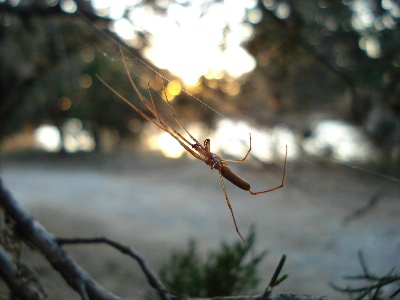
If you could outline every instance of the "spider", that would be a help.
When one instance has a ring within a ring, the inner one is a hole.
[[[126,73],[131,84],[146,109],[151,113],[151,117],[146,114],[129,101],[97,75],[98,79],[118,97],[130,106],[134,110],[145,119],[153,124],[157,127],[171,135],[184,149],[194,157],[202,161],[213,169],[219,171],[219,176],[226,202],[231,213],[235,228],[242,241],[245,242],[239,230],[229,198],[225,186],[223,178],[228,180],[239,188],[249,192],[253,195],[263,194],[277,190],[283,187],[286,172],[287,150],[287,145],[281,184],[273,188],[262,191],[255,192],[250,189],[250,183],[234,173],[227,162],[236,162],[240,163],[246,160],[251,151],[251,133],[250,136],[250,146],[245,156],[241,159],[235,160],[223,159],[219,156],[211,152],[210,139],[206,139],[203,144],[190,134],[176,114],[168,99],[164,88],[164,94],[172,116],[178,125],[190,136],[191,142],[183,136],[175,129],[159,114],[152,96],[148,82],[148,87],[151,103],[143,96],[134,82],[128,69],[126,61],[121,49],[120,48],[123,62]]]

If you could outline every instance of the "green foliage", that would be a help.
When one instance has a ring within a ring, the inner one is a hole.
[[[280,274],[283,268],[284,264],[286,260],[286,255],[282,255],[281,260],[280,260],[278,265],[274,272],[269,284],[266,288],[263,295],[262,296],[261,300],[266,300],[270,299],[270,297],[274,288],[281,284],[282,282],[288,278],[288,274],[283,274],[281,277]]]
[[[224,296],[233,295],[248,290],[256,288],[259,281],[257,273],[257,267],[266,254],[266,250],[255,256],[253,249],[255,240],[255,233],[252,228],[246,239],[247,241],[244,245],[241,241],[235,242],[232,246],[222,242],[221,248],[217,251],[210,253],[206,262],[203,262],[196,249],[196,242],[191,239],[187,251],[173,253],[169,261],[160,269],[160,278],[168,287],[173,294],[187,296],[205,297]]]

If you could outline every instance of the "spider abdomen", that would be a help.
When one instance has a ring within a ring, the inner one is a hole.
[[[238,187],[246,191],[249,191],[250,189],[250,183],[243,179],[232,171],[228,165],[225,165],[221,166],[221,172],[222,176]]]

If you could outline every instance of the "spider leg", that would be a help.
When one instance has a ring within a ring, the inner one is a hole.
[[[97,75],[98,79],[108,88],[117,96],[126,103],[140,115],[145,119],[148,121],[152,122],[154,125],[161,129],[164,129],[163,126],[162,126],[153,120],[147,115],[142,111],[130,102],[123,96],[114,89],[107,83],[101,78]],[[139,97],[143,97],[140,93],[139,96]]]
[[[128,69],[126,61],[121,48],[120,50],[125,70],[128,76],[129,81],[143,104],[152,114],[160,122],[158,123],[151,119],[135,106],[99,78],[109,88],[120,98],[147,120],[151,122],[159,128],[170,134],[173,138],[179,142],[182,147],[186,150],[193,156],[198,159],[204,161],[204,158],[191,149],[188,145],[193,145],[188,141],[178,132],[171,126],[160,116],[156,107],[150,90],[150,86],[148,85],[149,94],[151,99],[152,104],[151,106],[144,96],[143,96],[133,80]]]
[[[139,97],[141,101],[148,110],[152,113],[155,118],[159,120],[160,123],[163,128],[162,128],[158,125],[156,126],[166,131],[176,139],[177,139],[176,135],[184,141],[189,144],[190,144],[188,141],[169,125],[159,114],[157,109],[156,108],[154,100],[152,96],[149,83],[148,84],[148,89],[151,100],[151,106],[149,103],[144,96],[143,96],[133,80],[128,69],[126,61],[122,51],[121,47],[120,50],[125,70],[128,76],[128,78],[132,86]],[[167,128],[171,129],[174,133],[173,135]],[[153,121],[151,119],[152,124],[158,124]],[[148,118],[145,119],[149,120]]]
[[[191,149],[188,145],[192,146],[192,144],[169,124],[165,121],[165,119],[160,116],[157,109],[156,108],[154,100],[151,92],[150,87],[148,84],[148,89],[151,100],[153,107],[153,109],[148,108],[159,121],[162,126],[164,131],[170,134],[173,138],[179,142],[182,147],[186,150],[193,156],[198,159],[203,161],[206,162],[204,158],[200,155]],[[149,105],[147,101],[146,100],[145,106]],[[168,98],[166,98],[167,100],[168,102]],[[192,137],[190,134],[189,135]]]
[[[250,137],[250,143],[249,148],[244,158],[238,160],[234,160],[224,159],[224,161],[233,162],[244,162],[246,160],[252,149],[251,134],[252,133],[249,133]]]
[[[120,46],[120,50],[124,66],[126,74],[127,74],[129,81],[137,94],[144,105],[153,115],[155,117],[159,120],[160,120],[158,113],[154,105],[154,101],[153,103],[153,107],[152,108],[146,99],[141,93],[139,89],[134,82],[132,78],[128,69],[126,61],[122,51],[122,49]]]
[[[286,172],[287,154],[287,144],[286,146],[286,153],[285,157],[283,173],[282,177],[282,181],[280,185],[278,186],[264,191],[254,192],[250,190],[248,190],[252,195],[256,195],[266,193],[271,192],[275,190],[277,190],[283,187],[284,185],[284,181]]]
[[[148,87],[148,92],[150,96],[152,107],[153,109],[151,110],[153,114],[160,122],[160,123],[164,125],[164,127],[168,127],[168,125],[166,121],[161,117],[160,116],[156,107],[155,104],[150,88],[150,86],[149,81],[147,85]],[[146,102],[147,104],[147,101]]]
[[[124,66],[131,84],[141,101],[144,105],[159,122],[159,123],[156,122],[124,97],[101,78],[100,76],[96,75],[101,82],[108,88],[118,97],[122,100],[127,104],[141,116],[145,119],[153,124],[157,127],[171,135],[175,139],[179,142],[182,147],[190,153],[194,157],[205,162],[204,158],[194,151],[188,145],[192,146],[193,145],[182,136],[174,129],[159,115],[157,110],[154,105],[154,103],[152,108],[149,103],[141,93],[138,88],[133,81],[127,68],[124,56],[121,52],[123,58]]]
[[[171,104],[168,98],[164,87],[164,94],[169,107],[172,115],[179,126],[189,135],[192,140],[198,144],[200,144],[190,133],[185,127],[182,123],[180,119],[176,114],[174,109]]]
[[[226,200],[226,202],[231,213],[235,227],[236,230],[238,234],[244,243],[245,243],[245,241],[240,232],[238,228],[237,224],[232,207],[229,200],[225,186],[222,176],[221,170],[219,170],[219,175],[221,183]]]

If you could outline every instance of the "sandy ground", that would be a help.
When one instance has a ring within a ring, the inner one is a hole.
[[[1,175],[6,185],[17,199],[50,231],[60,237],[82,237],[105,236],[132,247],[143,255],[156,271],[168,257],[172,250],[186,248],[189,237],[196,239],[202,253],[217,248],[222,240],[230,242],[238,240],[221,188],[217,173],[198,161],[184,159],[170,160],[151,155],[116,154],[105,156],[99,155],[44,159],[16,159],[2,158]],[[356,252],[362,250],[371,270],[377,274],[384,274],[394,267],[400,270],[400,183],[336,164],[332,165],[307,162],[288,162],[286,188],[265,195],[253,196],[227,183],[227,190],[241,231],[245,236],[253,223],[256,227],[258,252],[266,248],[270,251],[259,270],[263,284],[267,283],[282,254],[287,254],[288,259],[284,269],[290,277],[276,292],[291,292],[303,294],[328,295],[330,299],[344,299],[343,295],[337,293],[328,286],[328,282],[340,283],[341,276],[361,273]],[[126,299],[142,299],[149,294],[150,289],[135,262],[104,246],[67,246],[67,251],[105,287]],[[283,164],[264,169],[254,163],[235,165],[235,170],[251,182],[255,191],[279,184]],[[49,288],[51,298],[64,299],[79,299],[75,292],[67,292],[61,281],[38,256],[29,255],[28,258]],[[371,209],[355,213],[367,205],[374,197],[378,200]]]

